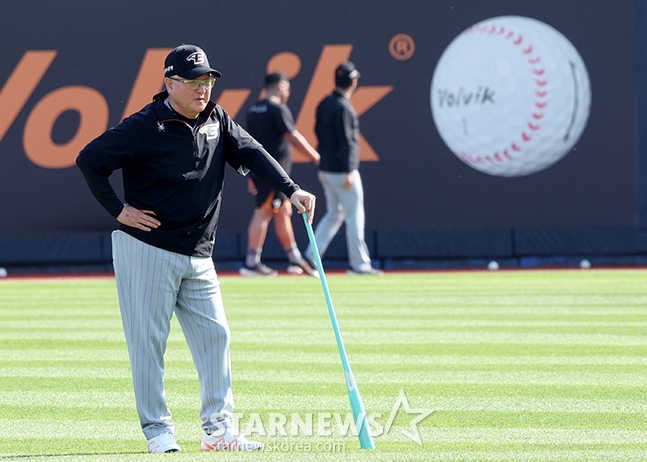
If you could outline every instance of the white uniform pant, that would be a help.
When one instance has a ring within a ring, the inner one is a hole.
[[[318,223],[315,230],[315,238],[320,254],[323,256],[332,240],[343,223],[345,223],[346,239],[349,263],[350,267],[356,271],[365,271],[371,268],[371,260],[365,240],[365,219],[363,186],[359,172],[355,169],[352,173],[354,182],[348,190],[341,188],[347,173],[335,173],[319,171],[318,176],[324,191],[326,202],[326,212]],[[312,251],[309,245],[305,253],[307,258],[313,262]]]
[[[130,360],[137,409],[143,432],[148,440],[162,433],[174,433],[174,425],[170,422],[171,414],[166,403],[164,387],[164,358],[172,314],[176,314],[193,358],[198,374],[202,404],[200,414],[204,429],[218,428],[211,421],[212,415],[227,416],[233,412],[229,337],[230,333],[225,314],[217,275],[211,258],[191,257],[167,251],[146,244],[121,231],[115,231],[112,235],[113,257],[121,314]]]

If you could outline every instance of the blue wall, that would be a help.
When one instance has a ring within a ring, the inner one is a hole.
[[[17,269],[79,266],[110,268],[109,234],[117,223],[96,202],[72,162],[76,152],[96,134],[118,123],[131,103],[140,108],[161,84],[150,77],[138,81],[147,58],[186,41],[199,44],[206,50],[214,66],[224,72],[212,95],[243,125],[245,111],[259,95],[264,74],[272,62],[294,63],[290,106],[304,133],[327,74],[318,74],[327,58],[350,57],[362,72],[361,87],[374,94],[367,110],[360,115],[361,129],[374,157],[363,158],[361,169],[366,195],[367,239],[373,257],[386,267],[484,267],[491,258],[516,267],[577,264],[582,257],[604,265],[643,264],[647,251],[647,144],[643,128],[647,119],[647,6],[640,0],[549,0],[523,3],[517,0],[412,2],[399,10],[367,0],[351,2],[332,0],[324,5],[294,0],[277,0],[248,6],[245,2],[195,2],[195,8],[204,12],[189,23],[164,28],[175,0],[82,2],[60,0],[35,7],[35,0],[4,6],[0,21],[4,64],[0,74],[0,148],[0,265]],[[539,19],[560,31],[576,46],[588,68],[592,89],[591,115],[581,139],[566,157],[544,171],[518,178],[493,177],[468,167],[450,152],[435,129],[429,103],[429,90],[434,68],[446,46],[462,31],[485,18],[514,14]],[[232,171],[228,173],[215,257],[222,269],[236,268],[245,254],[247,224],[254,206],[244,180]],[[296,163],[292,173],[297,182],[322,198],[317,219],[323,214],[324,198],[312,164]],[[415,42],[415,53],[406,59],[397,59],[389,48],[392,38],[405,33]],[[342,232],[324,257],[329,266],[345,267],[345,245]],[[269,235],[263,258],[280,266],[285,258],[274,235]],[[307,239],[299,216],[293,222],[302,249]],[[12,82],[19,69],[40,77],[31,87],[24,75]],[[73,102],[66,108],[55,102],[60,96]],[[98,130],[87,125],[101,117]],[[30,28],[23,27],[25,17],[30,17]],[[87,109],[82,101],[94,101]],[[35,59],[29,68],[24,60]]]

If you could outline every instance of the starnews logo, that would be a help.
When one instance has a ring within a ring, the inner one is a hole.
[[[226,416],[218,414],[213,414],[210,420],[216,424],[215,436],[220,431],[224,433],[225,427],[223,420],[233,420],[234,431],[241,432],[247,436],[264,437],[310,437],[355,436],[359,434],[360,426],[365,417],[371,435],[375,438],[385,436],[391,432],[395,419],[399,416],[403,419],[408,419],[408,426],[404,429],[400,428],[401,434],[422,447],[423,442],[417,425],[435,412],[435,410],[411,408],[404,389],[401,390],[388,416],[384,420],[384,414],[378,412],[358,416],[356,423],[352,413],[343,413],[322,412],[298,414],[271,413],[264,419],[259,413],[236,413]]]

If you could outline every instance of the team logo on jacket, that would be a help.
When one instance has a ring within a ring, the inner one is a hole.
[[[202,126],[197,133],[206,135],[206,139],[209,140],[217,139],[219,131],[219,126],[220,126],[219,122],[215,122],[215,123]]]

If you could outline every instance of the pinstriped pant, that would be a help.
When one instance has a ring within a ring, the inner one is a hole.
[[[122,320],[130,359],[137,409],[143,432],[148,440],[162,433],[174,433],[174,427],[170,420],[171,414],[166,404],[164,389],[164,358],[172,314],[176,314],[190,350],[199,378],[202,404],[200,414],[204,430],[218,428],[209,420],[213,414],[228,416],[233,412],[233,396],[231,390],[231,373],[229,339],[230,333],[225,314],[217,275],[211,258],[191,257],[163,250],[144,243],[121,231],[114,231],[112,235],[113,259]]]

